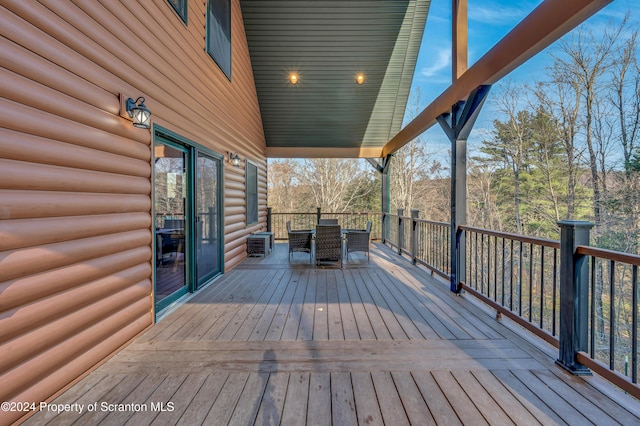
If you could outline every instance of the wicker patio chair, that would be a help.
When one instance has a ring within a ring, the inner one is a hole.
[[[338,219],[332,218],[328,218],[330,219],[319,219],[318,224],[321,225],[338,225]]]
[[[367,256],[367,261],[369,261],[369,249],[370,241],[371,221],[368,221],[365,230],[349,230],[346,236],[346,240],[347,262],[348,260],[348,256],[350,252],[366,252]]]
[[[316,228],[315,245],[316,266],[319,262],[332,261],[339,262],[341,268],[342,266],[342,240],[340,228],[338,225],[318,225]]]
[[[299,230],[295,231],[291,230],[291,224],[288,220],[286,224],[287,228],[288,235],[289,257],[289,261],[291,261],[291,254],[295,252],[304,252],[309,254],[311,264],[311,252],[312,230]]]

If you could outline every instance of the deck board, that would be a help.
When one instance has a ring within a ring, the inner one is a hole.
[[[414,425],[436,425],[435,420],[431,414],[422,394],[421,394],[412,377],[410,372],[392,372],[391,374],[397,390],[411,424]]]
[[[172,401],[176,406],[178,411],[183,412],[176,424],[181,425],[193,425],[202,424],[213,404],[217,399],[229,375],[227,372],[216,372],[205,377],[203,383],[199,386],[187,387],[188,386],[181,387],[180,397]],[[198,377],[195,374],[190,377]]]
[[[381,245],[373,244],[370,261],[356,253],[343,268],[316,267],[299,255],[288,261],[286,245],[277,244],[273,254],[263,258],[250,258],[201,291],[103,365],[53,401],[57,403],[92,403],[98,401],[142,404],[147,411],[36,413],[26,424],[125,424],[202,425],[215,424],[349,425],[570,424],[640,424],[638,403],[620,393],[613,400],[588,378],[572,377],[554,363],[556,354],[543,343],[537,344],[497,319],[491,310],[465,296],[454,296],[445,283]],[[163,411],[149,410],[152,402],[172,409]]]
[[[306,419],[306,423],[319,426],[332,424],[331,419],[331,385],[329,372],[313,372],[310,376],[309,390],[308,397]]]
[[[160,424],[176,424],[185,413],[186,408],[189,406],[196,393],[202,386],[207,378],[206,374],[195,374],[193,375],[173,375],[169,377],[168,381],[159,388],[157,393],[151,396],[149,401],[168,403],[169,401],[173,402],[180,401],[180,406],[171,406],[167,405],[167,410],[159,413],[153,411],[137,413],[129,419],[127,424],[136,425],[152,424],[154,421]],[[171,396],[167,396],[170,392]]]
[[[291,375],[284,373],[275,373],[269,375],[268,381],[261,400],[260,405],[255,421],[256,424],[271,425],[280,425],[283,413],[283,409],[288,387],[289,377]]]
[[[307,372],[297,372],[288,375],[288,385],[282,414],[281,423],[282,426],[296,426],[305,423],[307,418],[307,412],[310,384],[310,374]]]
[[[370,372],[352,372],[351,377],[355,402],[357,409],[357,418],[358,424],[374,425],[384,425],[378,402],[378,397],[375,391]]]
[[[412,372],[412,377],[424,398],[432,416],[438,425],[449,425],[454,426],[461,425],[460,419],[449,402],[430,372],[426,371]]]
[[[390,373],[385,371],[372,371],[372,376],[374,387],[378,396],[378,401],[385,424],[401,426],[410,425],[409,419],[407,418],[405,410]]]

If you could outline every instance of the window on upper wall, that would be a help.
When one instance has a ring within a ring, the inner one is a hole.
[[[187,21],[187,0],[167,0],[169,3],[182,19],[186,25]]]
[[[207,10],[207,51],[230,81],[231,78],[231,5],[230,0],[209,0]]]
[[[246,224],[249,225],[254,224],[258,222],[258,179],[257,166],[246,161]]]

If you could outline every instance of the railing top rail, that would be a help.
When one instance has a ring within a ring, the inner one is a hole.
[[[325,215],[377,215],[381,215],[381,212],[324,212],[324,211],[320,214]],[[295,214],[304,215],[316,215],[317,213],[316,211],[310,212],[275,212],[275,211],[271,213],[274,215],[291,215]]]
[[[291,215],[295,214],[304,215],[315,215],[318,213],[316,212],[272,212],[273,215]]]
[[[633,265],[640,266],[640,255],[625,253],[604,249],[587,246],[577,246],[576,251],[578,254],[602,258],[618,262],[625,263]]]
[[[463,225],[459,225],[458,229],[464,231],[464,230],[497,237],[502,238],[509,239],[522,242],[559,249],[560,245],[559,241],[533,237],[525,236],[517,234],[509,233],[478,228]]]
[[[448,226],[452,225],[448,222],[434,221],[430,220],[417,218],[416,221],[416,222],[428,224],[443,226]]]

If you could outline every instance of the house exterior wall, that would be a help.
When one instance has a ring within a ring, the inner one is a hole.
[[[188,24],[184,23],[165,0],[122,2],[53,0],[41,3],[30,0],[5,0],[0,10],[0,233],[0,401],[45,401],[91,370],[153,323],[152,222],[152,131],[132,127],[131,122],[119,116],[119,93],[135,98],[144,95],[153,122],[221,155],[233,150],[259,167],[259,224],[247,228],[245,221],[245,192],[244,169],[224,165],[225,269],[230,269],[246,257],[245,236],[266,226],[266,166],[264,137],[239,1],[232,0],[232,77],[229,81],[206,51],[206,0],[188,0]],[[0,423],[13,421],[25,413],[1,413]]]

